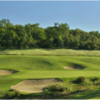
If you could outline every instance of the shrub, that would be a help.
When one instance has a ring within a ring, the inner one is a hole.
[[[54,85],[52,85],[48,87],[47,86],[48,91],[53,92],[63,92],[64,91],[64,87],[62,85],[58,84]]]
[[[75,83],[83,83],[85,81],[85,77],[81,77],[77,78],[74,82]]]
[[[94,78],[92,78],[91,81],[96,82],[94,81],[98,81],[98,78],[96,77]]]
[[[11,91],[13,92],[9,92],[5,93],[3,97],[5,97],[2,99],[10,99],[19,98],[20,97],[20,93],[16,91]]]

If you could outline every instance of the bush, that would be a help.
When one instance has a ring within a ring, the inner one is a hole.
[[[48,87],[47,88],[49,92],[63,92],[64,91],[64,87],[62,85],[58,84],[54,85],[52,85]]]
[[[19,98],[20,97],[20,93],[16,91],[11,91],[13,92],[8,92],[4,94],[3,99],[12,99]]]
[[[94,82],[99,80],[98,79],[97,77],[96,77],[90,80]]]
[[[81,77],[77,78],[74,82],[77,83],[83,83],[85,81],[85,77]]]

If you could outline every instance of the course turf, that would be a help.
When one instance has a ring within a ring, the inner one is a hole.
[[[98,99],[100,99],[100,88],[98,89],[97,89],[85,92],[86,93],[80,93],[72,97],[72,99],[95,99],[93,100]]]
[[[100,57],[88,57],[80,56],[82,57],[76,56],[77,57],[69,56],[38,56],[18,55],[1,55],[0,58],[0,69],[16,70],[20,72],[16,73],[7,76],[7,77],[11,77],[20,79],[37,78],[60,78],[77,77],[81,76],[90,77],[97,76],[95,77],[100,77],[100,72],[99,74],[100,68]],[[84,67],[84,69],[68,70],[63,68],[66,66],[78,67]]]
[[[58,52],[58,54],[56,53],[52,56],[41,54],[35,56],[35,52],[31,56],[31,52],[30,54],[25,53],[23,56],[21,51],[21,55],[17,53],[15,54],[17,55],[0,55],[0,69],[13,70],[19,71],[20,72],[8,75],[1,75],[0,78],[0,93],[2,93],[11,89],[10,87],[22,81],[23,80],[28,79],[32,79],[49,78],[75,78],[80,76],[89,77],[100,77],[100,57],[96,57],[97,55],[95,52],[95,56],[92,56],[90,53],[91,57],[86,55],[82,56],[83,54],[81,56],[77,55],[80,54],[77,52],[78,54],[74,54],[78,56],[61,56]],[[70,66],[78,68],[82,68],[81,67],[84,69],[68,70],[63,68],[66,66]],[[65,54],[66,55],[69,53]],[[60,55],[60,56],[56,56],[59,55]],[[2,52],[4,52],[3,50]],[[49,52],[48,50],[47,52]],[[51,54],[51,51],[50,52]]]
[[[75,57],[71,56],[37,56],[21,55],[0,55],[0,69],[8,69],[22,71],[26,72],[24,71],[39,70],[67,70],[63,68],[66,66],[79,67],[81,67],[79,68],[84,67],[83,71],[84,70],[92,70],[94,71],[98,70],[96,71],[100,70],[100,57],[95,57],[79,56],[73,56]]]
[[[32,79],[35,78],[33,79],[37,78],[35,79],[44,78],[67,78],[78,77],[82,76],[87,77],[100,77],[100,71],[29,71],[25,72],[19,74],[13,75],[10,77],[21,79]]]

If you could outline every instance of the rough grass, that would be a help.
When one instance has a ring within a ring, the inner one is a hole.
[[[0,50],[0,55],[27,55],[42,56],[100,56],[100,50],[81,50],[67,49],[30,49],[22,50],[18,50],[14,49],[16,50]]]
[[[95,82],[90,79],[94,79],[94,76],[93,78],[89,79],[91,78],[85,78],[84,82],[80,83],[74,83],[73,81],[77,80],[77,78],[62,78],[61,80],[65,81],[63,82],[65,83],[61,83],[57,85],[52,85],[47,87],[43,93],[39,93],[31,94],[21,92],[21,93],[16,92],[20,95],[15,95],[15,92],[17,91],[11,91],[4,93],[0,95],[0,98],[6,99],[10,98],[8,99],[15,99],[17,98],[22,99],[20,98],[27,99],[70,99],[68,98],[75,99],[88,99],[92,98],[90,99],[96,98],[94,99],[98,98],[96,99],[100,98],[99,91],[100,93],[100,78],[97,78],[99,79],[95,81]],[[32,91],[32,88],[35,86],[33,85],[37,86],[35,90],[39,88],[41,88],[37,85],[43,85],[45,82],[46,84],[46,85],[50,83],[51,82],[47,82],[48,80],[44,81],[44,79],[42,84],[41,82],[42,80],[39,80],[40,82],[38,82],[35,80],[24,80],[26,81],[21,81],[23,82],[19,83],[20,85],[23,84],[22,87],[23,89],[23,85],[25,86],[23,90],[26,89],[27,89],[27,88],[27,84],[28,86],[29,84],[33,86],[33,87],[29,87],[28,88],[31,88]],[[51,80],[51,79],[48,81],[51,81],[55,82],[55,80]],[[96,84],[99,83],[98,85]],[[25,85],[26,83],[26,87]]]
[[[95,90],[88,91],[84,93],[80,93],[70,98],[73,99],[100,99],[100,88],[97,89],[93,89]]]

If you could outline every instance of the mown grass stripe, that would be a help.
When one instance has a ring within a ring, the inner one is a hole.
[[[11,76],[11,77],[19,79],[28,79],[43,78],[69,78],[82,76],[87,77],[100,77],[100,71],[39,71],[35,70],[37,71],[28,71],[24,73],[20,74],[22,73],[14,75]]]

